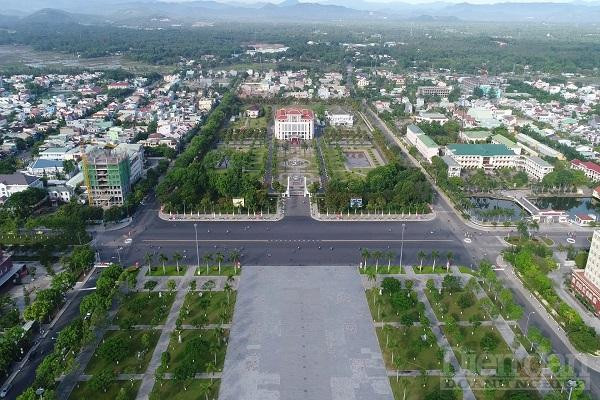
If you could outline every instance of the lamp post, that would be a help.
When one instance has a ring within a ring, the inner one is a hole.
[[[194,223],[193,226],[194,226],[195,234],[195,240],[197,256],[197,266],[198,270],[200,268],[199,259],[199,250],[198,246],[197,229],[197,223]]]
[[[400,261],[400,271],[402,271],[403,250],[404,241],[404,237],[405,225],[403,222],[402,226],[401,241]]]
[[[568,380],[567,385],[568,383],[569,389],[569,393],[568,400],[571,400],[573,389],[577,386],[577,382],[574,380]]]

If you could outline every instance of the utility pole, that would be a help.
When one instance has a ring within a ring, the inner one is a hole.
[[[194,226],[195,234],[195,240],[197,256],[197,266],[198,270],[200,268],[199,259],[199,250],[198,245],[197,228],[197,223],[194,223],[193,226]]]
[[[404,239],[405,223],[402,224],[401,243],[400,262],[400,273],[402,270],[403,250],[404,240]]]

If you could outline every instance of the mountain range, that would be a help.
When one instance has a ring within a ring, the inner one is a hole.
[[[0,14],[11,15],[24,21],[39,23],[103,23],[143,25],[150,21],[160,21],[167,24],[182,24],[217,21],[276,22],[292,21],[301,22],[338,22],[353,21],[372,22],[386,20],[447,21],[520,22],[553,23],[583,23],[600,24],[600,2],[545,3],[508,3],[480,4],[436,2],[421,4],[414,4],[398,2],[380,3],[363,0],[319,0],[315,2],[300,2],[296,0],[286,0],[277,4],[266,2],[244,3],[234,1],[196,0],[183,2],[152,0],[51,0],[0,0]]]

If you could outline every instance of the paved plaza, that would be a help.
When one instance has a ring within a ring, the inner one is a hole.
[[[393,399],[389,383],[359,275],[355,268],[343,267],[246,267],[241,277],[219,399],[224,400],[303,400],[307,399],[360,400]]]

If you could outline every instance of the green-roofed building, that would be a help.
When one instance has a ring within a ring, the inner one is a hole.
[[[491,133],[490,131],[480,130],[475,131],[464,131],[460,132],[459,136],[461,140],[465,143],[475,143],[486,142],[489,137],[490,137]]]
[[[459,164],[464,168],[482,168],[487,169],[514,168],[518,166],[519,157],[504,144],[449,144],[446,149],[446,154],[450,156]]]
[[[516,154],[521,154],[521,147],[519,146],[514,142],[504,136],[500,134],[497,134],[492,136],[491,142],[494,144],[502,144],[509,148],[511,150]]]

